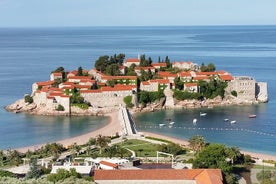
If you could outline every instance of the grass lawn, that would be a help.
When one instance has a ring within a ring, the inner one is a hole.
[[[158,151],[158,149],[159,145],[153,144],[146,141],[141,140],[131,139],[132,140],[127,140],[121,143],[123,148],[127,148],[131,150],[135,151],[136,155],[136,156],[141,157],[155,157],[156,155],[156,151]]]

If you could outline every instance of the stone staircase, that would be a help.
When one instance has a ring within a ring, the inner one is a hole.
[[[175,103],[173,97],[173,93],[171,89],[167,88],[164,90],[164,94],[166,97],[165,107],[171,108],[174,107]]]

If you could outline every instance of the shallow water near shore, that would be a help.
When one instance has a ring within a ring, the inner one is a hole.
[[[149,131],[165,134],[180,138],[187,139],[194,134],[203,134],[208,141],[225,143],[229,145],[238,146],[243,149],[276,155],[276,137],[271,135],[276,135],[276,80],[275,76],[276,66],[276,26],[207,26],[175,27],[104,27],[70,28],[0,28],[0,106],[3,107],[21,98],[27,93],[31,94],[31,86],[34,82],[48,80],[51,72],[58,67],[62,66],[67,70],[73,70],[81,66],[86,69],[94,68],[94,62],[99,56],[120,53],[125,53],[127,57],[135,57],[139,54],[145,54],[157,62],[159,55],[163,60],[167,54],[172,61],[190,60],[199,64],[213,62],[218,70],[225,70],[234,75],[246,75],[254,77],[258,81],[268,82],[269,103],[251,106],[204,109],[207,113],[206,117],[198,118],[198,122],[195,127],[191,124],[192,119],[199,115],[200,110],[172,110],[141,114],[136,120],[138,130],[143,130],[142,126],[146,126],[149,122],[156,126],[160,122],[164,122],[163,118],[172,117],[175,122],[174,126],[181,126],[182,128],[175,129],[166,127],[162,128],[145,128]],[[99,128],[108,122],[106,117],[56,117],[32,116],[7,112],[1,107],[0,112],[0,149],[20,147],[49,142],[86,133]],[[198,128],[238,128],[237,132],[232,130],[203,130]],[[224,118],[234,119],[238,122],[232,125],[223,121]],[[248,114],[257,114],[256,119],[249,119]],[[198,129],[183,129],[189,127]]]
[[[231,146],[237,146],[243,149],[243,150],[255,152],[270,154],[274,155],[276,152],[275,141],[276,137],[276,133],[275,129],[270,129],[275,125],[271,122],[275,122],[275,117],[269,118],[265,115],[267,106],[266,104],[259,104],[261,105],[243,106],[219,107],[215,107],[211,109],[175,109],[152,112],[147,112],[135,115],[136,126],[138,130],[142,132],[144,131],[157,133],[187,140],[194,135],[203,135],[207,142],[222,143]],[[257,114],[256,118],[249,118],[248,114]],[[207,116],[200,116],[200,112],[206,112]],[[197,123],[193,123],[193,119],[197,119]],[[230,122],[236,120],[235,124]],[[161,126],[158,124],[166,124]]]

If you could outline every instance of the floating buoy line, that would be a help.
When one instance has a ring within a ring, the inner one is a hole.
[[[276,137],[276,134],[263,132],[259,131],[252,130],[243,128],[221,128],[211,127],[207,128],[203,127],[194,127],[176,126],[167,126],[149,125],[136,125],[136,128],[149,129],[176,129],[193,130],[197,130],[214,131],[236,131],[252,133],[260,135],[262,135]]]

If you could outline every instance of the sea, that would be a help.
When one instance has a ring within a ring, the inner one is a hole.
[[[203,109],[185,109],[165,110],[134,115],[138,131],[148,131],[187,140],[194,135],[203,135],[207,142],[222,143],[228,146],[236,146],[243,150],[276,155],[276,79],[275,75],[276,69],[276,26],[165,26],[163,27],[85,27],[31,28],[0,28],[0,149],[15,148],[51,142],[83,134],[105,126],[108,122],[108,118],[91,116],[70,117],[40,116],[8,112],[3,108],[26,95],[31,93],[31,87],[34,82],[49,80],[50,72],[61,66],[68,70],[75,70],[80,66],[85,69],[92,69],[98,57],[105,55],[111,55],[123,53],[128,57],[137,57],[143,54],[157,62],[159,57],[164,60],[167,55],[171,61],[191,61],[200,65],[204,64],[213,63],[217,70],[226,70],[234,76],[251,76],[258,81],[267,82],[268,86],[269,102],[264,104],[244,106],[218,107]],[[236,121],[235,125],[223,120],[225,118]],[[249,119],[248,114],[257,114],[256,118]],[[200,112],[207,112],[205,117],[198,116]],[[168,119],[174,122],[173,126],[169,126]],[[191,123],[194,118],[198,119],[196,124]],[[167,125],[160,127],[159,123]]]

